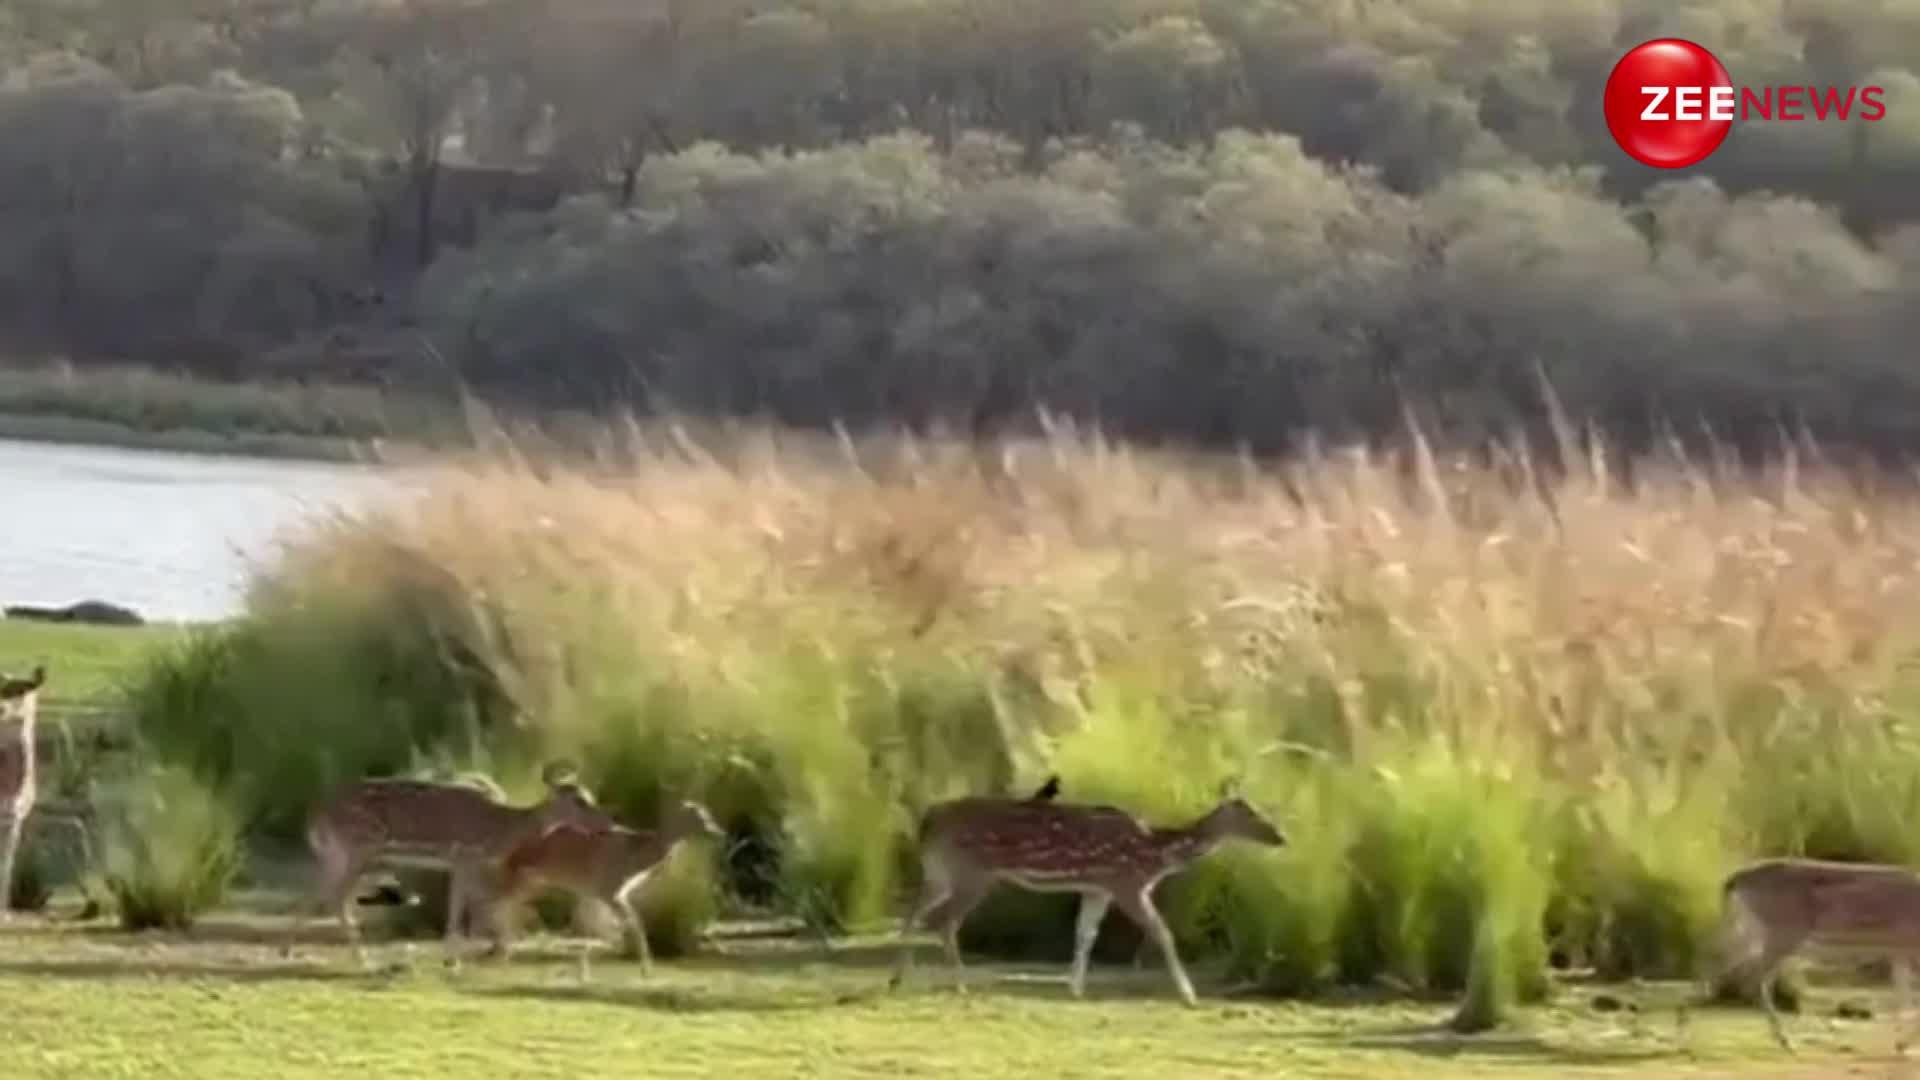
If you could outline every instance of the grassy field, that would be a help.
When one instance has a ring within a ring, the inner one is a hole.
[[[540,937],[509,967],[475,963],[452,975],[441,966],[438,942],[381,941],[378,911],[366,914],[380,974],[358,974],[331,924],[309,925],[291,959],[276,952],[284,894],[241,894],[187,935],[121,933],[110,921],[73,922],[73,891],[63,890],[51,917],[21,916],[0,929],[0,999],[12,1003],[0,1052],[0,1075],[21,1080],[117,1076],[251,1079],[268,1060],[285,1080],[367,1074],[398,1078],[493,1075],[569,1077],[603,1069],[653,1076],[1055,1076],[1306,1077],[1906,1075],[1890,1063],[1888,1022],[1832,1019],[1837,1002],[1880,1002],[1884,987],[1815,990],[1808,1017],[1792,1019],[1801,1055],[1781,1055],[1752,1010],[1691,1009],[1682,1028],[1672,1005],[1692,992],[1677,982],[1609,988],[1569,983],[1504,1031],[1470,1038],[1444,1030],[1453,1002],[1282,1002],[1236,994],[1215,965],[1193,964],[1202,981],[1203,1007],[1190,1012],[1172,1001],[1159,965],[1097,968],[1086,1002],[1068,999],[1061,965],[969,963],[967,995],[955,994],[932,945],[922,945],[917,977],[899,996],[883,993],[890,942],[870,935],[841,940],[828,958],[811,941],[757,937],[724,922],[694,957],[661,963],[650,980],[626,963],[597,958],[582,983],[576,942]],[[181,631],[165,626],[127,629],[0,622],[0,655],[11,668],[42,659],[60,673],[54,703],[104,704],[147,653]],[[1599,1011],[1592,1003],[1603,995],[1637,1004],[1640,1011]]]
[[[1216,980],[1202,981],[1202,1007],[1186,1010],[1171,997],[1159,967],[1096,969],[1084,1002],[1069,999],[1060,966],[970,963],[961,995],[926,945],[914,979],[896,995],[884,990],[892,954],[886,937],[848,938],[827,958],[814,945],[750,936],[723,925],[698,955],[658,965],[649,979],[628,963],[596,958],[583,983],[575,940],[538,938],[508,966],[474,962],[451,974],[441,965],[438,942],[376,944],[374,975],[359,972],[331,925],[314,924],[286,960],[277,953],[279,922],[258,912],[279,903],[262,898],[205,920],[191,937],[123,934],[100,925],[26,918],[0,929],[0,999],[9,1003],[0,1074],[14,1080],[123,1076],[250,1080],[269,1066],[278,1078],[635,1075],[652,1077],[781,1076],[1336,1077],[1894,1075],[1888,1021],[1830,1019],[1838,1001],[1878,1004],[1876,993],[1821,991],[1821,1014],[1790,1019],[1801,1051],[1792,1057],[1777,1050],[1757,1012],[1690,1009],[1682,1026],[1673,1007],[1688,988],[1654,983],[1612,993],[1640,1004],[1639,1011],[1597,1011],[1594,986],[1568,985],[1503,1032],[1464,1038],[1443,1030],[1450,1003],[1278,1003],[1234,994]]]
[[[111,627],[0,619],[0,671],[23,673],[37,663],[48,664],[50,679],[45,699],[49,707],[105,707],[115,704],[122,686],[146,656],[183,632],[181,627],[158,623],[140,627]]]

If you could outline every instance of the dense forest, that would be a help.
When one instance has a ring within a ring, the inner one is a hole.
[[[1543,372],[1569,410],[1636,442],[1679,429],[1758,443],[1800,423],[1822,438],[1887,451],[1920,441],[1920,376],[1906,345],[1920,310],[1920,4],[1892,0],[755,0],[0,0],[0,335],[8,352],[253,377],[462,384],[512,402],[772,417],[800,424],[899,422],[991,429],[1048,407],[1126,434],[1283,449],[1307,426],[1337,433],[1396,423],[1410,399],[1443,431],[1498,434],[1537,410]],[[1611,143],[1598,103],[1609,67],[1632,43],[1671,32],[1705,43],[1743,83],[1884,86],[1884,122],[1746,124],[1703,166],[1673,175],[1636,166]]]

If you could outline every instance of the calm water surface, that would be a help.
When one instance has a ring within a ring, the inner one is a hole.
[[[238,612],[251,566],[274,553],[280,536],[315,515],[366,505],[369,501],[402,496],[410,486],[403,474],[373,468],[0,440],[0,605],[25,604],[62,605],[88,598],[128,605],[154,621],[220,618]]]

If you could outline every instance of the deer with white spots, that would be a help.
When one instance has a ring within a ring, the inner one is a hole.
[[[554,887],[602,902],[617,912],[622,922],[626,954],[639,962],[643,976],[651,972],[651,957],[644,926],[631,900],[683,841],[702,836],[718,838],[725,835],[706,808],[697,802],[683,801],[669,811],[657,829],[636,829],[616,824],[603,827],[562,825],[530,838],[508,853],[502,864],[501,882],[493,913],[495,943],[490,955],[505,959],[510,950],[509,919],[515,907],[540,889]]]
[[[0,677],[0,921],[10,917],[14,871],[26,822],[37,799],[36,728],[39,695],[47,677],[44,666],[37,666],[27,678]]]
[[[1793,1049],[1773,1002],[1773,986],[1783,962],[1802,951],[1852,958],[1883,958],[1889,960],[1903,1013],[1913,1007],[1912,981],[1920,971],[1920,873],[1902,866],[1778,857],[1753,863],[1732,873],[1725,881],[1720,978],[1736,973],[1757,981],[1757,990],[1774,1036],[1784,1049]],[[1895,1052],[1903,1054],[1916,1032],[1911,1028],[1896,1031]]]
[[[969,797],[934,805],[923,814],[919,834],[924,883],[915,905],[902,924],[899,960],[890,985],[898,988],[913,964],[907,934],[939,912],[938,925],[949,962],[958,976],[962,968],[957,936],[962,922],[1002,882],[1041,892],[1075,892],[1081,896],[1069,985],[1074,997],[1083,997],[1088,962],[1098,930],[1110,906],[1117,906],[1159,946],[1182,1001],[1193,1006],[1198,1000],[1169,931],[1152,901],[1152,891],[1161,881],[1233,837],[1276,848],[1286,843],[1281,833],[1243,799],[1229,795],[1199,819],[1179,827],[1155,827],[1116,807],[1061,803],[1051,799],[1059,786],[1050,780],[1048,787],[1030,798]]]
[[[309,819],[307,841],[319,865],[319,878],[312,904],[336,914],[361,965],[368,963],[354,916],[354,885],[373,866],[445,869],[450,873],[445,944],[449,964],[459,964],[456,942],[466,908],[512,850],[553,827],[572,824],[601,829],[615,824],[563,766],[549,765],[543,776],[550,790],[545,801],[522,808],[501,803],[474,786],[399,779],[366,780],[350,785],[316,809]],[[308,912],[301,912],[290,921],[283,953],[287,953]]]

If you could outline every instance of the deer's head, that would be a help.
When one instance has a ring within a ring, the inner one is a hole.
[[[1220,838],[1236,837],[1267,846],[1276,847],[1284,846],[1285,839],[1281,832],[1264,816],[1252,807],[1238,792],[1238,785],[1230,782],[1222,788],[1221,800],[1209,816],[1209,830]]]
[[[23,722],[32,719],[37,708],[39,694],[46,681],[46,668],[39,664],[28,677],[0,677],[0,722]]]
[[[550,792],[542,814],[548,824],[575,824],[585,826],[598,826],[606,820],[591,792],[579,782],[577,770],[568,762],[549,762],[543,770],[542,777]]]

